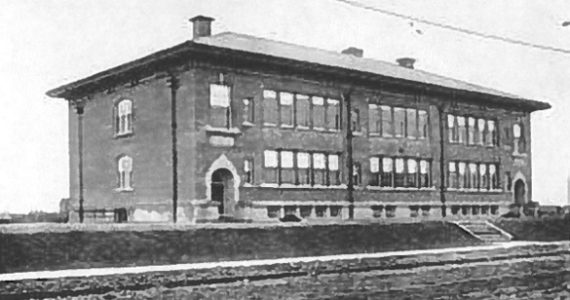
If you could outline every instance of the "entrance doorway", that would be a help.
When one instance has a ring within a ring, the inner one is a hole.
[[[234,190],[234,179],[232,173],[227,169],[219,169],[212,173],[211,182],[211,200],[218,202],[218,212],[220,216],[224,215],[229,216],[233,214]]]
[[[525,203],[525,199],[526,189],[524,181],[520,179],[519,179],[515,181],[514,188],[514,199],[515,203],[521,205],[519,206],[523,206]]]

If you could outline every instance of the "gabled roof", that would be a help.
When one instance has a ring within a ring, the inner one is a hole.
[[[345,54],[251,36],[229,32],[225,32],[216,35],[204,37],[180,44],[171,48],[157,52],[148,56],[94,75],[89,77],[49,91],[48,95],[54,97],[61,97],[65,92],[113,75],[123,72],[132,71],[133,68],[142,67],[146,64],[153,63],[170,55],[191,52],[200,46],[215,49],[231,50],[253,54],[308,63],[350,71],[371,74],[401,80],[459,91],[464,91],[513,100],[519,100],[518,104],[535,110],[551,108],[548,103],[525,99],[515,95],[427,72],[421,70],[402,67],[396,64],[368,58],[363,58]],[[514,104],[510,100],[508,104]]]

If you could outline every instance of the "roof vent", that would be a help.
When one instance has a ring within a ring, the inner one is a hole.
[[[414,69],[414,64],[416,61],[416,59],[408,57],[404,57],[396,60],[399,65],[406,68],[413,69]]]
[[[199,15],[194,17],[189,20],[193,25],[193,39],[196,39],[201,37],[210,36],[211,34],[211,24],[215,19],[210,17]]]
[[[354,47],[350,47],[346,49],[341,51],[342,54],[352,55],[356,57],[363,57],[363,49],[358,48]]]

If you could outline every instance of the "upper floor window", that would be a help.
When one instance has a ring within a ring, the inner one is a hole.
[[[327,127],[329,130],[336,131],[340,130],[340,121],[341,123],[340,114],[340,101],[335,99],[327,99]]]
[[[429,128],[429,124],[427,111],[423,110],[418,110],[418,137],[421,138],[427,138],[428,136]]]
[[[313,128],[316,129],[324,130],[325,126],[326,126],[325,122],[326,116],[325,118],[326,113],[325,108],[325,99],[321,97],[314,96],[313,98],[312,96],[313,114]]]
[[[496,146],[497,144],[497,137],[496,130],[495,121],[491,120],[487,120],[487,129],[486,133],[487,137],[486,139],[488,147],[489,146]]]
[[[229,86],[218,84],[210,84],[210,125],[216,127],[231,128],[231,101],[230,99],[231,89]]]
[[[253,159],[249,158],[251,159],[246,159],[244,162],[244,182],[249,184],[253,184],[254,180],[254,174],[253,163]]]
[[[465,143],[467,139],[467,133],[466,122],[465,117],[459,116],[455,118],[457,118],[457,140],[455,140],[459,143]]]
[[[392,123],[393,125],[393,119],[392,110],[390,106],[380,106],[381,110],[382,124],[382,136],[386,137],[390,137],[393,136],[393,128]]]
[[[360,112],[358,108],[353,108],[351,112],[351,130],[354,132],[358,132],[361,130],[360,125]]]
[[[398,107],[394,108],[394,136],[397,137],[402,137],[405,135],[405,131],[406,119],[405,121],[406,115],[405,110],[406,109]]]
[[[526,151],[526,143],[524,138],[523,129],[521,125],[519,124],[514,124],[513,127],[513,152],[517,154],[520,153],[525,153]]]
[[[300,128],[304,128],[308,129],[310,127],[310,123],[311,115],[309,97],[306,95],[297,94],[296,97],[296,122],[298,127]]]
[[[480,145],[485,145],[486,143],[486,134],[485,136],[486,128],[486,123],[484,119],[478,119],[477,122],[477,143]]]
[[[474,145],[475,143],[476,136],[475,135],[476,130],[475,125],[475,118],[471,117],[468,117],[467,120],[467,131],[468,129],[467,136],[467,144],[470,145]]]
[[[414,138],[414,139],[418,137],[418,133],[417,110],[415,109],[406,109],[406,127],[407,137]]]
[[[369,133],[372,135],[379,135],[381,131],[382,125],[381,120],[381,112],[378,105],[374,104],[369,104],[368,111]]]
[[[455,122],[456,119],[454,115],[447,114],[448,132],[448,138],[449,142],[456,142],[458,139],[458,135],[457,128]]]
[[[293,94],[284,92],[279,92],[280,118],[280,125],[283,127],[293,127],[294,115],[294,98]]]
[[[132,100],[128,99],[123,99],[116,104],[115,109],[115,135],[123,135],[132,133],[133,129],[133,104]]]
[[[118,182],[118,190],[127,191],[132,189],[132,181],[133,165],[133,161],[131,157],[125,155],[120,157],[117,162]]]
[[[277,95],[275,91],[267,90],[263,90],[263,119],[264,125],[275,126],[278,122],[278,114]]]

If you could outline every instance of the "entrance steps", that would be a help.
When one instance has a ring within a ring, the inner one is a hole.
[[[509,241],[513,238],[510,234],[491,223],[485,220],[466,220],[462,221],[453,222],[465,231],[476,238],[486,243],[490,243],[505,242]]]

